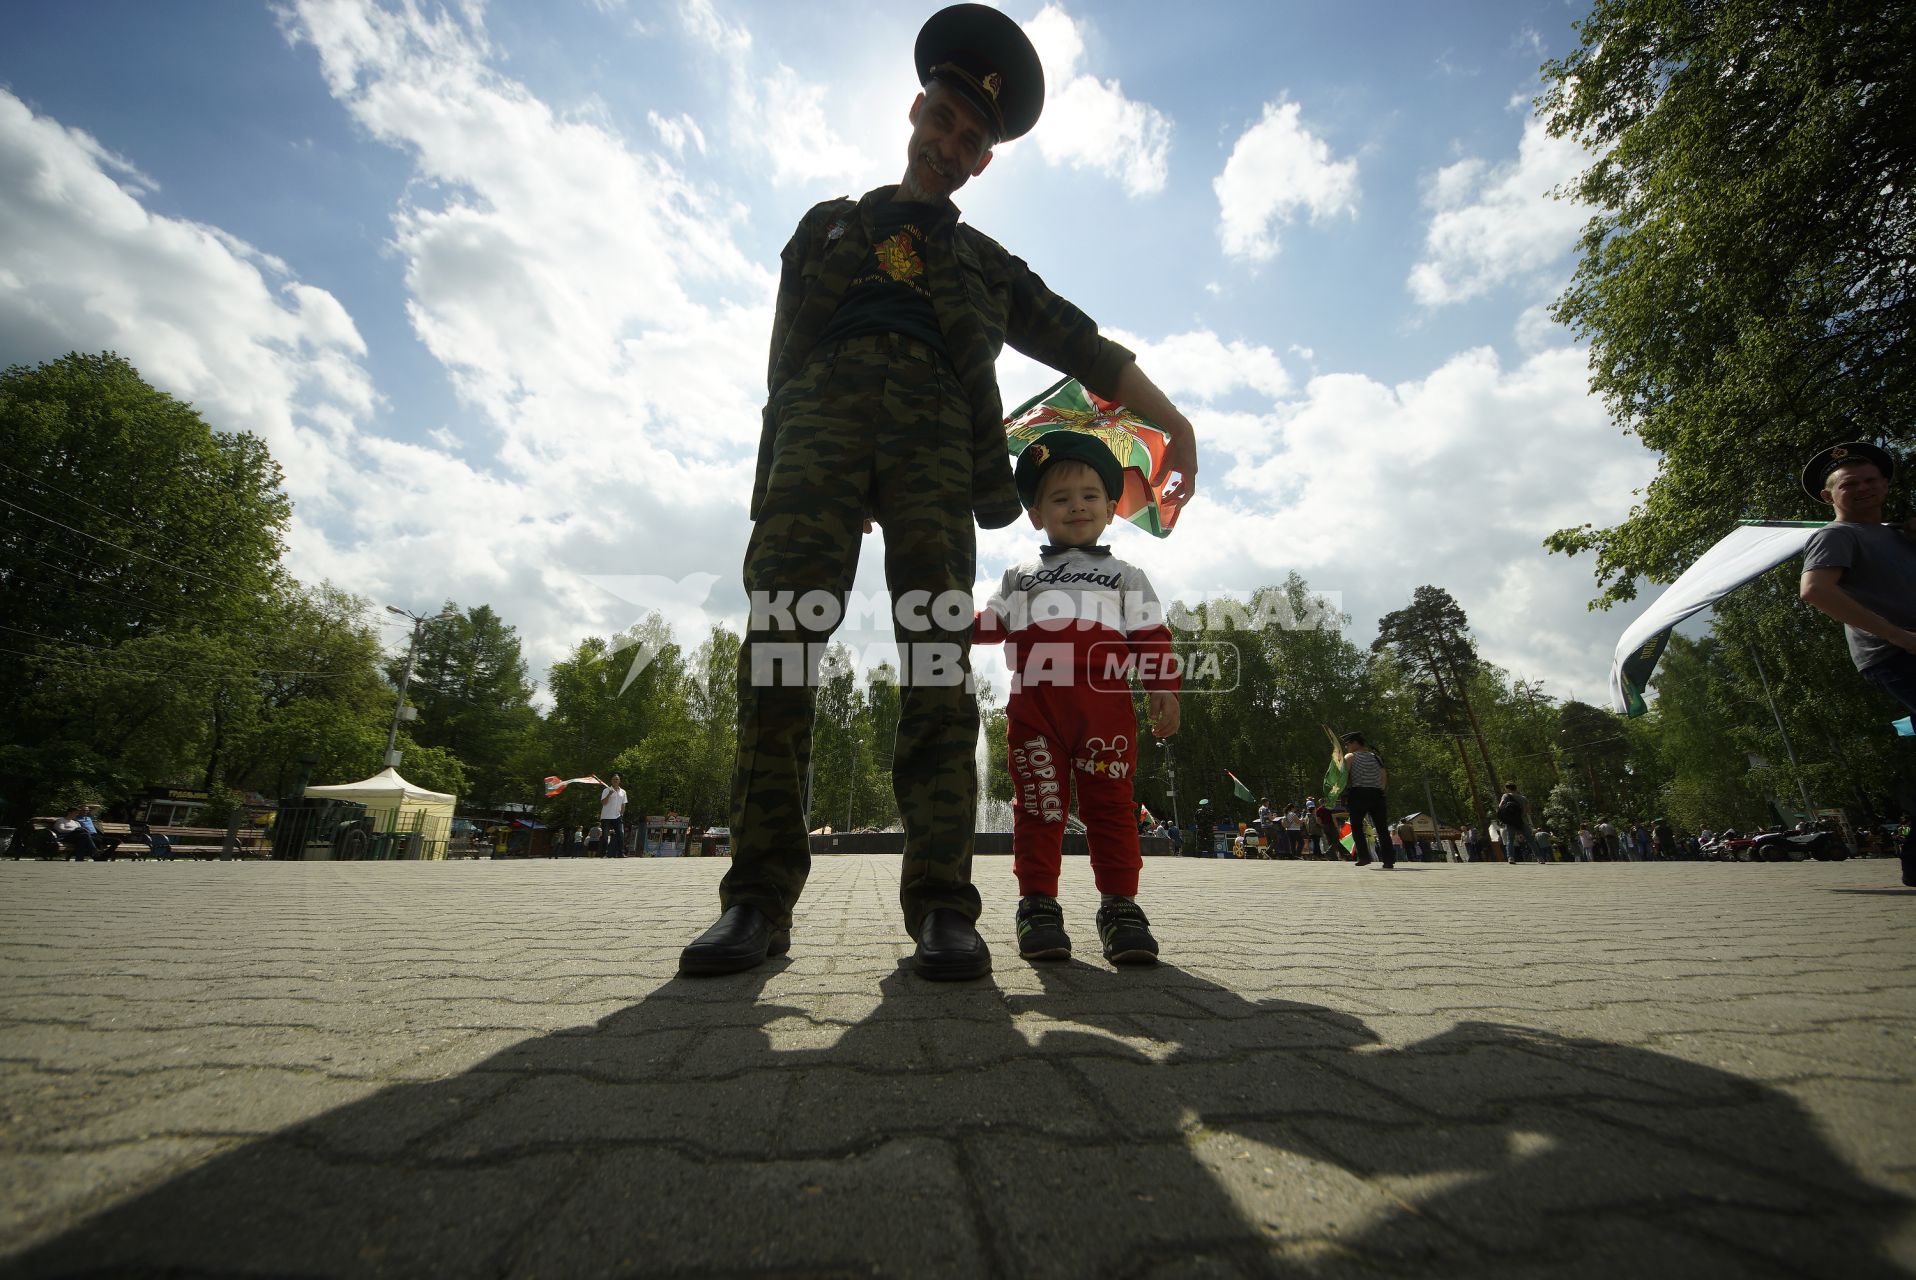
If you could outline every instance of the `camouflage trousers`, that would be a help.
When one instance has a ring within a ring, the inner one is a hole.
[[[883,528],[886,576],[901,661],[901,705],[892,781],[906,836],[899,898],[911,934],[934,908],[951,907],[976,920],[981,902],[971,880],[976,791],[977,703],[969,681],[970,607],[961,620],[929,608],[913,608],[908,626],[897,603],[909,593],[972,592],[976,554],[971,502],[972,436],[967,398],[949,361],[922,343],[893,334],[848,340],[818,354],[781,389],[773,408],[777,425],[769,484],[748,544],[743,579],[752,611],[738,665],[739,718],[732,808],[733,862],[721,885],[722,905],[751,904],[786,926],[810,870],[806,800],[818,658],[839,620],[856,571],[865,518]],[[836,602],[838,615],[800,607],[807,600]],[[810,657],[799,672],[788,659],[800,646]]]

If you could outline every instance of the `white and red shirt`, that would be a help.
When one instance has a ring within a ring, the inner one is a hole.
[[[1080,685],[1101,689],[1126,689],[1133,668],[1146,690],[1176,692],[1181,683],[1161,605],[1144,571],[1112,555],[1107,547],[1044,547],[1037,558],[1012,566],[976,620],[973,639],[978,643],[1007,643],[1007,661],[1013,672],[1013,693],[1025,682]]]

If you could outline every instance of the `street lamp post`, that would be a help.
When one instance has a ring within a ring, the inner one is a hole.
[[[1814,810],[1801,770],[1794,753],[1793,745],[1772,697],[1765,672],[1755,647],[1751,645],[1748,649],[1761,683],[1765,698],[1777,727],[1799,789],[1805,821],[1810,820]]]
[[[1172,744],[1168,740],[1163,743],[1165,758],[1163,771],[1166,779],[1166,791],[1171,799],[1173,811],[1173,827],[1182,830],[1176,784],[1176,774]]]
[[[384,764],[392,768],[398,768],[401,753],[396,748],[397,734],[406,709],[407,696],[415,662],[417,647],[424,633],[425,624],[432,619],[389,604],[386,609],[389,613],[409,618],[415,623],[409,641],[404,672],[399,684],[395,709],[390,728]],[[447,616],[443,611],[438,617]]]

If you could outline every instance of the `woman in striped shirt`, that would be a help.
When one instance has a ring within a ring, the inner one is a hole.
[[[1394,868],[1395,860],[1386,805],[1387,772],[1379,758],[1369,747],[1361,733],[1350,732],[1334,739],[1333,757],[1347,775],[1343,799],[1349,815],[1356,865],[1367,866],[1372,860],[1364,824],[1365,817],[1369,816],[1374,827],[1383,870]]]

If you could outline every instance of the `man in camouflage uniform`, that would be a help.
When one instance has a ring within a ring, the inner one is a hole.
[[[933,979],[975,978],[990,971],[989,953],[974,926],[982,904],[971,882],[978,711],[968,684],[976,521],[993,529],[1021,516],[1005,443],[994,361],[1005,342],[1157,420],[1173,437],[1164,466],[1183,475],[1173,501],[1191,494],[1197,469],[1191,426],[1119,346],[1000,245],[961,222],[949,196],[988,165],[993,145],[1029,131],[1044,103],[1042,68],[1030,43],[1012,20],[985,5],[959,4],[932,15],[914,50],[923,91],[911,105],[908,168],[899,185],[814,206],[784,249],[744,577],[751,613],[739,666],[739,728],[732,817],[733,863],[722,883],[720,920],[682,951],[681,972],[704,975],[748,969],[789,948],[791,914],[810,869],[805,800],[813,711],[812,678],[850,590],[867,521],[882,527],[903,684],[893,781],[907,841],[899,891],[918,973]]]

